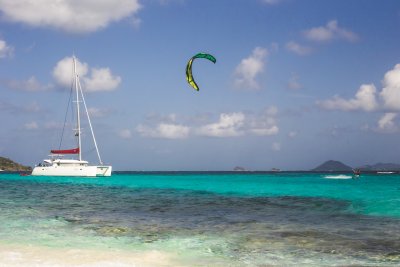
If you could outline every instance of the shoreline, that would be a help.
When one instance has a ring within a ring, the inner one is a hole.
[[[122,266],[120,267],[131,266],[151,267],[160,266],[185,266],[177,263],[174,255],[156,250],[142,251],[126,251],[114,249],[101,250],[97,249],[79,248],[59,248],[47,247],[36,245],[10,245],[0,244],[0,266],[67,266],[83,266],[87,267],[106,266]]]

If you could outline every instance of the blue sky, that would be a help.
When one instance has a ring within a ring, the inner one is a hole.
[[[70,59],[74,53],[78,59],[81,78],[103,161],[113,165],[114,170],[231,170],[237,165],[252,170],[269,170],[274,167],[286,170],[308,170],[329,159],[339,160],[353,167],[380,162],[400,163],[400,115],[400,22],[400,1],[372,1],[220,0],[216,1],[172,0],[106,0],[56,1],[0,0],[0,154],[31,166],[48,156],[49,150],[58,147],[69,94]],[[217,58],[216,64],[200,58],[193,63],[193,73],[201,91],[194,91],[185,81],[186,62],[197,52],[208,52]],[[86,160],[96,161],[92,145],[87,141],[82,149]]]

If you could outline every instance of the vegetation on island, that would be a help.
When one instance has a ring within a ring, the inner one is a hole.
[[[346,165],[339,161],[330,160],[328,161],[327,161],[315,168],[310,171],[314,171],[321,172],[332,171],[352,171],[352,167]]]
[[[0,170],[7,171],[31,171],[32,169],[31,167],[22,165],[11,160],[11,159],[3,157],[0,157]]]
[[[353,168],[339,161],[329,160],[315,168],[309,171],[323,172],[340,171],[350,172],[354,169],[357,169],[363,172],[385,171],[400,171],[400,164],[388,163],[379,163],[372,165],[366,165],[358,167]]]

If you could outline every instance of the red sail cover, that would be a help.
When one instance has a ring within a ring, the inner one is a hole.
[[[51,153],[54,154],[78,154],[79,152],[79,148],[74,148],[76,149],[59,150],[51,150]]]

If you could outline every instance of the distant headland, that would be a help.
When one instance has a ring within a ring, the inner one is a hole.
[[[339,161],[331,160],[329,160],[325,162],[310,171],[320,172],[333,171],[352,171],[353,168]]]
[[[5,171],[31,171],[32,169],[31,167],[22,165],[13,161],[13,160],[4,157],[0,157],[0,170]]]
[[[400,164],[390,163],[379,163],[372,165],[365,165],[357,167],[351,167],[339,161],[331,160],[329,160],[309,171],[323,172],[336,171],[344,171],[346,172],[351,171],[354,169],[358,169],[363,172],[384,171],[400,171]]]
[[[358,166],[352,167],[343,163],[339,161],[333,160],[328,160],[323,163],[312,169],[306,170],[294,170],[300,172],[351,172],[357,169],[363,172],[383,172],[385,171],[400,172],[400,164],[390,163],[377,163],[372,165],[368,165]],[[273,168],[269,170],[252,170],[245,167],[239,166],[235,166],[232,170],[236,172],[277,172],[286,171],[277,168]]]
[[[400,164],[390,163],[378,163],[371,165],[365,165],[357,167],[352,167],[345,164],[339,161],[333,160],[329,160],[310,170],[297,170],[300,171],[323,172],[350,172],[354,169],[358,169],[363,172],[388,171],[393,171],[400,172]],[[8,158],[0,156],[0,171],[32,171],[32,168],[29,166],[25,166],[14,161]],[[246,172],[251,170],[241,166],[236,166],[232,171],[241,172]],[[281,170],[276,168],[272,168],[269,172],[280,172]]]

